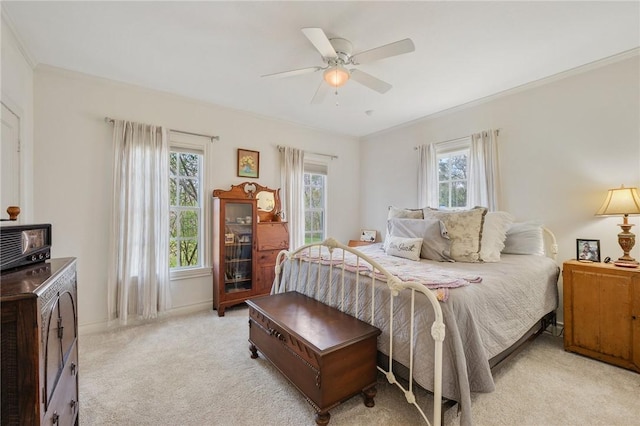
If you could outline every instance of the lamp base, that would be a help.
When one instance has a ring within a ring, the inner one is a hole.
[[[624,224],[619,224],[623,231],[618,234],[618,242],[623,251],[623,256],[618,259],[618,262],[621,262],[633,264],[638,264],[639,262],[629,255],[629,253],[635,245],[635,235],[630,230],[633,224],[626,223],[626,219]]]

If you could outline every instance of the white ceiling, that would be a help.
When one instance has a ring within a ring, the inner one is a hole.
[[[2,1],[2,10],[33,61],[181,95],[236,109],[354,136],[367,135],[512,88],[640,46],[640,2],[585,1],[543,2],[397,2],[306,2],[212,2],[34,2]],[[321,80],[321,72],[281,79],[264,79],[260,75],[323,64],[319,54],[300,30],[304,27],[322,27],[328,36],[350,39],[356,53],[405,38],[412,38],[416,51],[358,67],[394,86],[387,94],[378,94],[351,80],[335,96],[329,94],[322,105],[309,104]]]

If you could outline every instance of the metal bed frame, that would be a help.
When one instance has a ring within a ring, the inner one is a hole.
[[[388,360],[393,360],[394,348],[394,301],[401,292],[410,292],[410,336],[414,336],[415,330],[414,318],[416,293],[424,294],[434,310],[434,320],[431,325],[430,334],[434,341],[434,373],[433,392],[433,426],[440,426],[444,420],[444,412],[449,408],[456,406],[456,402],[442,397],[442,366],[443,342],[446,332],[440,303],[434,293],[423,285],[403,281],[388,272],[377,262],[358,250],[344,245],[333,238],[329,238],[322,242],[304,245],[293,251],[281,250],[276,261],[276,276],[272,290],[273,294],[288,291],[281,280],[284,262],[302,262],[298,255],[305,251],[311,255],[315,249],[318,254],[317,260],[307,259],[308,263],[318,263],[318,272],[315,278],[311,276],[311,267],[307,268],[307,277],[296,276],[296,280],[305,279],[306,285],[315,284],[315,299],[345,312],[345,285],[344,274],[347,269],[345,262],[345,251],[357,256],[356,296],[360,285],[367,285],[371,287],[371,297],[366,306],[360,306],[360,297],[356,297],[355,316],[374,325],[375,297],[374,288],[377,282],[384,282],[390,291],[389,330],[389,351]],[[378,363],[378,370],[384,374],[389,383],[397,386],[403,393],[408,403],[414,405],[428,425],[432,424],[423,410],[417,403],[414,388],[413,371],[414,353],[414,338],[409,338],[409,365],[404,367],[403,373],[399,375],[407,385],[401,383],[394,372],[396,362]],[[539,335],[551,322],[555,323],[555,312],[551,312],[541,319],[540,324],[534,327],[514,345],[490,360],[492,370],[521,350],[523,345]],[[333,268],[339,269],[339,279],[329,278],[329,291],[325,293],[331,299],[332,287],[337,285],[341,300],[324,300],[320,293],[320,268],[322,247],[327,247],[329,254],[329,277],[334,277]],[[548,229],[543,227],[545,254],[555,260],[558,250],[554,234]],[[342,259],[333,259],[335,248],[342,249]],[[369,267],[361,269],[361,265]]]

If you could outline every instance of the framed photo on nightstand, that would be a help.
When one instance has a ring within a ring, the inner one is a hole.
[[[577,239],[577,260],[582,261],[600,262],[600,240],[586,239]]]
[[[376,239],[377,232],[374,230],[364,230],[364,228],[361,232],[360,241],[369,242],[373,243]]]

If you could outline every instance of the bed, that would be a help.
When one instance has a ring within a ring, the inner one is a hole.
[[[416,260],[394,255],[388,243],[394,233],[389,232],[385,242],[354,248],[348,247],[331,238],[316,244],[306,245],[290,252],[284,251],[278,255],[273,293],[296,291],[316,299],[380,328],[382,332],[378,340],[379,368],[390,382],[398,386],[409,402],[418,409],[427,423],[440,424],[442,411],[450,401],[459,403],[461,425],[472,425],[471,392],[492,392],[495,387],[491,370],[534,333],[542,331],[554,317],[558,302],[557,282],[560,270],[555,261],[557,250],[553,233],[537,223],[534,227],[540,236],[534,254],[518,253],[518,247],[499,254],[499,261],[440,261],[420,258]],[[413,383],[433,393],[434,400],[431,421],[415,398]],[[508,245],[508,231],[519,225],[511,222],[505,228],[502,246]],[[488,234],[491,220],[485,223],[486,209],[482,215],[481,228]],[[444,221],[439,220],[439,229],[444,229]],[[456,226],[449,221],[450,230]],[[406,249],[401,243],[397,248]]]

